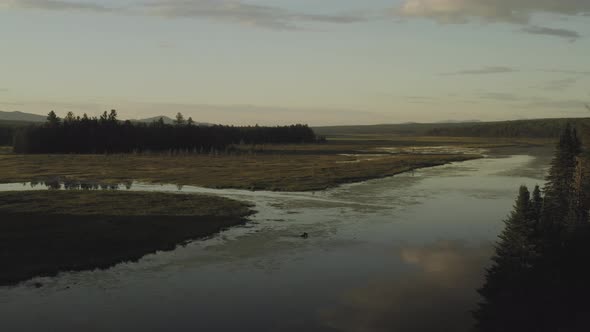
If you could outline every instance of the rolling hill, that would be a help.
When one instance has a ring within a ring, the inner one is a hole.
[[[0,120],[10,121],[31,122],[44,122],[46,121],[46,117],[47,116],[34,114],[15,111],[16,112],[10,112],[0,111]]]

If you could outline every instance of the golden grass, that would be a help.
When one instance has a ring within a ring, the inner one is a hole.
[[[546,145],[553,141],[530,139],[500,139],[441,137],[404,137],[389,135],[353,135],[337,139],[331,138],[327,144],[237,146],[232,154],[210,155],[187,154],[183,155],[150,154],[86,155],[20,155],[0,152],[0,183],[38,181],[59,178],[63,180],[95,182],[109,184],[127,182],[131,180],[153,183],[201,186],[215,188],[233,188],[259,190],[298,191],[320,190],[341,184],[389,176],[417,168],[434,166],[456,161],[461,161],[481,157],[477,155],[457,154],[408,154],[372,156],[382,152],[379,148],[394,147],[455,146],[465,148],[486,148],[510,146]],[[372,154],[368,156],[359,157],[354,154]]]
[[[131,180],[152,183],[163,183],[202,186],[216,188],[233,188],[263,190],[297,191],[320,190],[343,183],[353,182],[393,175],[416,168],[433,166],[455,161],[461,161],[479,157],[472,155],[388,155],[358,161],[356,157],[333,154],[290,154],[286,155],[272,154],[262,154],[250,155],[245,154],[232,156],[186,155],[173,156],[163,155],[0,155],[0,183],[23,182],[34,180],[41,181],[58,177],[65,180],[92,181],[103,183],[120,183]]]

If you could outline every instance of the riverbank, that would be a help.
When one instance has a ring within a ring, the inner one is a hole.
[[[504,225],[502,221],[514,203],[515,186],[542,184],[550,156],[536,157],[543,149],[509,149],[488,158],[419,171],[413,176],[397,176],[331,190],[318,194],[264,194],[236,192],[234,197],[246,197],[257,203],[260,213],[252,217],[253,222],[243,229],[234,227],[227,234],[212,241],[149,257],[129,266],[122,264],[106,271],[64,274],[57,278],[34,280],[15,287],[0,287],[0,326],[5,330],[54,331],[85,330],[89,326],[100,326],[101,330],[134,329],[184,330],[188,326],[198,326],[205,330],[291,330],[308,331],[344,328],[362,320],[362,327],[384,326],[391,330],[429,330],[468,331],[472,324],[470,313],[480,300],[476,291],[483,283],[482,274],[490,256],[490,246]],[[72,320],[71,308],[92,314],[79,320]],[[240,309],[231,320],[226,319],[228,302]],[[306,241],[295,236],[307,231],[310,236]],[[34,290],[36,280],[46,286]],[[135,314],[120,316],[131,310]],[[339,202],[325,205],[322,201]]]
[[[248,204],[225,198],[200,195],[107,191],[73,191],[0,192],[0,259],[3,263],[0,279],[0,285],[14,284],[38,276],[52,276],[62,271],[76,271],[108,268],[121,262],[135,261],[147,254],[163,250],[172,250],[178,245],[190,240],[209,236],[225,228],[247,222],[245,218],[253,213]]]
[[[58,178],[63,181],[117,184],[133,181],[156,184],[170,184],[198,186],[223,189],[228,188],[255,190],[288,191],[308,191],[321,190],[343,184],[390,176],[420,168],[442,165],[447,163],[482,158],[476,154],[391,154],[373,151],[373,154],[297,153],[290,154],[272,153],[263,153],[224,155],[201,155],[197,154],[177,155],[152,154],[134,155],[19,155],[14,154],[0,155],[0,183],[13,183],[34,181],[41,182],[53,180]]]

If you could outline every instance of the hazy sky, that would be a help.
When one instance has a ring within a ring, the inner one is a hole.
[[[492,120],[543,117],[590,116],[583,103],[590,102],[590,0],[584,0],[171,0],[0,0],[0,111],[22,111],[43,114],[54,108],[60,115],[68,111],[96,114],[115,107],[123,118],[134,118],[181,112],[197,121],[234,124],[366,124],[417,121],[422,122],[469,119]]]

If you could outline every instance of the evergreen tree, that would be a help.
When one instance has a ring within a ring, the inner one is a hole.
[[[589,181],[586,176],[586,161],[582,158],[577,161],[575,172],[574,186],[571,196],[570,194],[569,209],[567,219],[567,227],[570,232],[578,230],[579,228],[587,225],[589,220],[589,194],[590,190]]]
[[[579,155],[582,151],[582,143],[577,132],[577,129],[574,127],[572,130],[572,152],[577,155]]]
[[[113,109],[112,109],[109,114],[108,117],[108,121],[112,123],[116,123],[117,121],[117,111]]]
[[[47,118],[47,124],[52,127],[58,126],[60,123],[60,119],[53,110],[49,112]]]
[[[579,139],[575,130],[574,131],[568,123],[565,128],[560,138],[554,158],[551,163],[546,185],[544,189],[545,195],[542,215],[541,226],[545,234],[550,237],[559,237],[564,228],[567,218],[571,211],[570,203],[573,199],[576,163],[576,158],[581,150],[581,144]],[[551,242],[548,238],[546,241]]]
[[[526,186],[521,186],[514,208],[510,215],[505,221],[505,228],[499,236],[499,240],[496,246],[495,254],[492,258],[493,264],[487,271],[485,285],[477,291],[484,297],[484,302],[479,304],[479,309],[474,313],[478,321],[479,329],[483,331],[493,331],[516,330],[530,320],[532,314],[528,307],[531,293],[528,279],[532,275],[538,256],[538,251],[535,240],[534,201],[531,201],[530,193]]]
[[[474,314],[478,322],[478,330],[486,331],[588,331],[587,318],[590,314],[588,281],[590,277],[590,267],[587,263],[590,259],[590,224],[588,220],[587,193],[590,189],[585,177],[583,158],[577,159],[583,148],[577,132],[568,125],[563,131],[548,175],[543,197],[537,185],[527,206],[527,188],[521,188],[514,210],[506,221],[506,226],[500,237],[493,260],[493,264],[486,274],[486,283],[479,291],[484,300]]]
[[[48,123],[44,126],[29,126],[13,133],[13,139],[14,151],[20,153],[121,153],[151,151],[168,151],[172,153],[180,151],[226,151],[231,145],[241,142],[248,144],[277,143],[313,143],[318,141],[312,129],[305,125],[297,125],[277,127],[260,127],[206,126],[195,126],[191,118],[185,123],[183,116],[179,114],[177,124],[184,124],[175,126],[166,124],[162,118],[150,124],[134,123],[127,121],[122,122],[118,121],[116,111],[112,109],[111,113],[103,112],[99,120],[95,117],[89,118],[86,113],[80,118],[69,112],[63,125],[54,111],[48,114]]]
[[[69,111],[64,119],[64,123],[72,124],[73,123],[77,120],[76,119],[73,113],[70,110],[70,113]]]
[[[537,222],[541,219],[541,215],[543,206],[543,199],[541,191],[539,185],[536,185],[533,192],[532,197],[533,218]]]
[[[183,115],[181,114],[183,113],[178,112],[175,119],[174,124],[178,126],[181,126],[185,124],[185,120]]]
[[[108,115],[106,111],[104,111],[102,115],[100,117],[100,123],[102,124],[106,124],[108,121]]]

